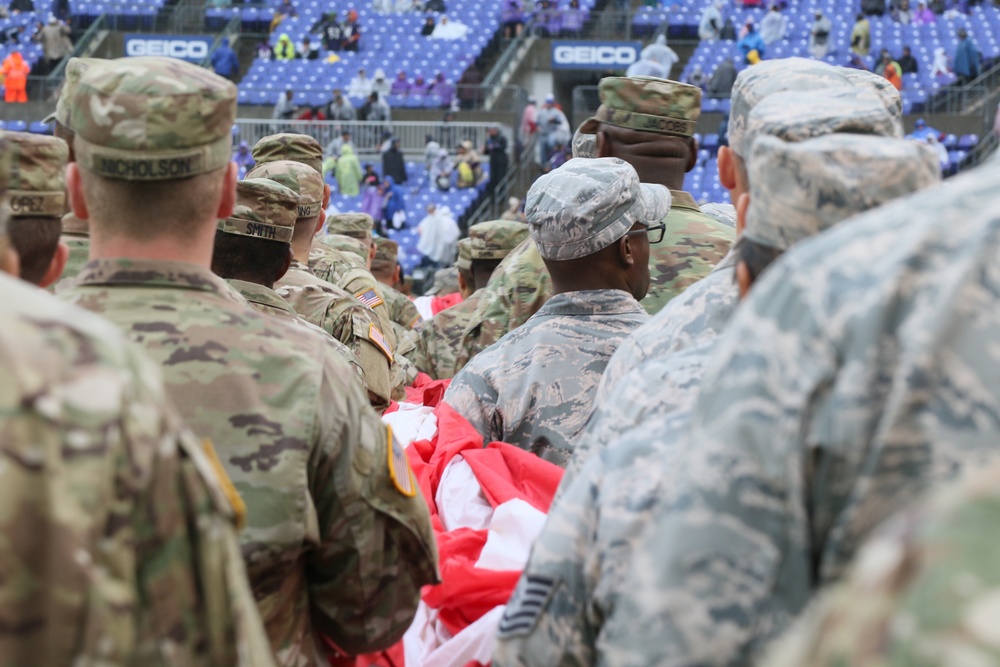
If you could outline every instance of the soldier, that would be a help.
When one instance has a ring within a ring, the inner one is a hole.
[[[804,665],[829,666],[887,667],[940,664],[960,664],[971,660],[985,665],[1000,662],[1000,651],[995,640],[998,556],[996,536],[1000,483],[1000,467],[995,463],[964,481],[939,491],[919,506],[895,518],[861,549],[846,581],[826,592],[771,653],[766,664],[779,667]]]
[[[851,75],[854,71],[803,58],[787,58],[765,62],[741,72],[733,89],[729,147],[720,147],[718,166],[720,182],[728,189],[733,203],[747,192],[750,179],[742,157],[748,151],[753,139],[748,126],[751,115],[758,105],[777,95],[798,95],[794,98],[784,98],[801,116],[782,112],[779,101],[773,104],[763,118],[774,118],[759,130],[792,140],[792,135],[811,136],[832,132],[860,132],[898,138],[902,136],[898,91],[890,85],[891,93],[873,85],[870,77]],[[627,372],[642,362],[716,337],[728,322],[738,302],[737,288],[731,277],[737,253],[734,247],[717,266],[715,270],[654,316],[650,322],[624,341],[608,364],[595,404],[601,404]],[[875,90],[890,119],[887,123],[885,113],[850,108],[851,96],[858,95],[858,102],[869,108],[871,98],[859,94],[859,88]],[[815,94],[829,95],[833,91],[845,91],[829,108],[809,97]]]
[[[669,658],[671,664],[734,664],[748,662],[796,616],[818,588],[841,578],[845,567],[874,526],[918,497],[926,488],[996,456],[1000,416],[1000,370],[992,345],[999,332],[994,312],[997,300],[996,262],[1000,200],[990,168],[983,168],[876,209],[793,251],[768,269],[719,341],[692,415],[690,430],[678,448],[668,489],[649,527],[637,541],[629,567],[642,574],[641,592],[629,590],[638,580],[628,574],[613,615],[605,621],[601,644],[622,664],[652,664]],[[765,247],[774,236],[759,237]]]
[[[682,190],[685,173],[696,165],[697,146],[693,139],[695,123],[700,115],[701,91],[698,87],[651,77],[605,77],[599,87],[602,103],[595,116],[584,123],[579,132],[596,136],[594,154],[601,157],[616,157],[632,164],[643,182],[662,184],[670,188],[673,202],[664,241],[650,254],[651,287],[642,304],[649,314],[655,314],[671,300],[708,273],[725,256],[734,237],[733,229],[700,212],[693,198]],[[510,254],[481,301],[483,307],[463,339],[464,352],[458,367],[510,330],[519,326],[545,302],[551,292],[549,281],[537,251],[528,245]]]
[[[70,252],[66,244],[60,240],[62,218],[66,204],[65,171],[68,155],[67,145],[62,139],[27,133],[11,132],[5,134],[11,155],[12,168],[9,175],[11,218],[9,225],[10,241],[19,258],[21,279],[41,287],[48,287],[59,279]]]
[[[402,268],[399,262],[399,247],[397,242],[383,237],[378,237],[374,239],[375,252],[371,264],[370,271],[379,283],[393,288],[407,299],[419,318],[419,313],[411,300],[402,293],[401,289],[407,289],[405,285]],[[423,321],[421,317],[413,326],[419,326]],[[400,315],[393,313],[394,320]]]
[[[638,302],[649,287],[649,244],[661,240],[664,227],[659,223],[670,209],[670,190],[659,184],[641,184],[633,167],[617,158],[574,159],[537,180],[528,192],[526,210],[530,233],[552,277],[554,296],[525,324],[479,355],[455,376],[444,398],[483,435],[485,441],[501,440],[533,452],[560,466],[567,462],[573,440],[585,424],[603,367],[619,341],[649,318]]]
[[[4,467],[3,539],[0,543],[0,565],[5,573],[0,614],[8,630],[0,635],[0,653],[9,664],[65,665],[104,662],[119,664],[238,665],[268,667],[273,664],[241,560],[236,532],[238,498],[167,404],[158,371],[113,326],[86,312],[44,295],[11,277],[0,275],[0,374],[5,379],[0,394],[0,449]],[[0,273],[17,274],[17,257],[9,247],[6,203],[0,203]],[[12,151],[0,136],[0,197],[6,194]]]
[[[551,509],[546,527],[535,543],[521,585],[541,594],[544,588],[538,582],[562,582],[558,592],[527,619],[520,615],[533,596],[516,595],[501,626],[501,637],[494,665],[532,665],[591,664],[599,662],[597,638],[602,636],[604,619],[616,615],[620,598],[633,594],[623,589],[634,545],[654,518],[659,498],[672,496],[673,468],[714,342],[710,340],[649,361],[630,372],[601,411],[610,416],[617,410],[623,414],[611,427],[587,432],[587,437],[610,439],[609,445],[599,448],[563,490]],[[750,196],[741,197],[740,223],[747,225],[742,248],[769,247],[771,256],[860,212],[939,181],[938,170],[925,147],[903,140],[845,134],[833,135],[795,144],[764,135],[755,145]],[[790,123],[795,123],[797,106],[784,109]],[[748,266],[740,260],[738,274]]]
[[[293,258],[287,272],[274,283],[274,290],[306,321],[324,330],[351,350],[364,371],[364,381],[371,405],[380,411],[389,405],[393,392],[392,370],[393,348],[383,333],[377,316],[367,307],[341,288],[316,277],[306,265],[315,231],[322,226],[325,214],[322,208],[323,183],[318,173],[298,161],[278,160],[258,165],[248,173],[247,178],[272,180],[299,194],[298,213],[291,242]]]
[[[360,240],[339,234],[328,234],[321,239],[323,244],[338,251],[352,263],[356,267],[368,270],[368,264],[370,251],[370,247]]]
[[[506,255],[528,237],[528,225],[515,221],[498,220],[476,224],[469,228],[469,238],[460,240],[457,266],[459,270],[459,285],[463,298],[463,302],[440,312],[420,330],[420,336],[417,348],[409,357],[419,369],[434,379],[452,378],[456,373],[455,363],[461,338],[470,317],[474,316],[485,287],[493,272]]]
[[[258,311],[273,316],[294,327],[313,331],[322,335],[324,344],[356,371],[363,384],[364,372],[356,358],[348,347],[319,328],[299,318],[290,304],[274,291],[273,286],[287,271],[293,258],[290,244],[298,213],[299,196],[293,191],[267,179],[246,179],[237,183],[235,208],[231,217],[219,221],[213,249],[212,271],[235,289]]]
[[[80,79],[90,66],[104,61],[100,59],[72,57],[68,60],[64,69],[65,77],[59,96],[55,112],[45,119],[44,123],[53,123],[53,134],[66,142],[69,148],[68,162],[74,162],[75,158],[73,150],[74,134],[71,124],[70,104]],[[69,248],[69,255],[62,272],[62,279],[56,287],[57,290],[69,285],[87,262],[89,257],[89,229],[85,221],[80,220],[71,212],[68,201],[62,220],[62,235],[61,240]]]
[[[322,665],[321,636],[350,654],[382,649],[400,638],[413,617],[422,585],[437,582],[436,550],[426,509],[403,452],[372,411],[352,370],[331,353],[322,339],[258,313],[209,269],[218,220],[232,216],[237,168],[230,160],[237,91],[232,82],[176,59],[137,57],[92,67],[82,79],[72,102],[77,163],[68,167],[67,180],[76,215],[90,221],[93,258],[66,297],[110,319],[163,366],[169,393],[192,430],[211,441],[247,507],[247,527],[241,535],[243,556],[272,649],[280,665]]]

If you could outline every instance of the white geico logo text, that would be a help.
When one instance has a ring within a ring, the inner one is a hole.
[[[555,48],[554,53],[555,65],[591,65],[614,66],[629,65],[635,62],[637,58],[636,48],[632,46],[559,46]]]
[[[126,42],[126,56],[164,56],[182,59],[202,59],[208,56],[209,47],[207,42],[198,40],[172,39],[131,39]]]

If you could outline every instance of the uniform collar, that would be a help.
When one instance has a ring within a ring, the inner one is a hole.
[[[700,213],[700,208],[692,196],[688,192],[677,190],[670,190],[672,199],[671,204],[671,209],[678,208],[692,210]]]
[[[76,287],[89,286],[124,286],[163,287],[201,291],[215,294],[237,302],[242,301],[232,288],[208,269],[188,263],[156,260],[117,259],[92,260],[83,268],[76,282]]]
[[[70,212],[63,215],[61,221],[62,232],[72,234],[84,236],[89,236],[89,226],[87,221],[80,219]]]
[[[294,309],[279,295],[272,289],[259,284],[235,279],[231,279],[226,281],[230,286],[238,291],[242,297],[251,303],[271,308],[285,312],[293,316],[296,315]]]
[[[599,316],[646,313],[638,301],[630,294],[622,290],[609,289],[605,290],[587,290],[567,292],[554,295],[546,302],[538,312],[537,316]]]

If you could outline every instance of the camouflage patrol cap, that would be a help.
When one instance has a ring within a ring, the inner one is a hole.
[[[440,269],[435,272],[431,288],[425,292],[429,295],[438,295],[451,294],[459,291],[458,282],[458,271],[457,266],[453,266],[444,269]]]
[[[298,219],[314,218],[319,215],[322,207],[324,188],[324,183],[320,174],[300,162],[289,160],[280,160],[262,164],[258,164],[247,174],[245,178],[265,178],[278,183],[299,194]]]
[[[528,225],[518,221],[496,220],[476,224],[469,228],[469,238],[471,242],[471,260],[501,260],[530,235]]]
[[[367,263],[369,255],[369,247],[362,241],[358,239],[338,233],[333,233],[325,236],[321,241],[326,245],[342,252],[351,254],[361,258],[363,265]]]
[[[11,153],[10,146],[6,139],[6,133],[0,131],[0,250],[3,250],[7,244],[9,209],[6,196],[11,169]]]
[[[783,250],[848,218],[936,183],[940,180],[940,167],[933,151],[921,143],[899,139],[851,134],[832,134],[792,144],[770,136],[759,137],[752,147],[748,165],[754,176],[750,184],[750,201],[744,237],[761,245]]]
[[[235,120],[237,89],[233,83],[207,70],[174,58],[160,57],[134,57],[94,64],[83,74],[71,102],[70,126],[76,133],[74,146],[77,161],[84,169],[111,179],[143,181],[173,180],[195,176],[225,167],[231,160],[232,138],[231,129]]]
[[[472,247],[472,239],[467,237],[459,240],[457,246],[458,251],[457,258],[455,265],[458,269],[466,271],[471,271],[472,261],[472,257],[471,253]]]
[[[252,150],[252,156],[258,165],[279,160],[287,160],[302,163],[312,168],[318,173],[322,173],[323,150],[318,141],[311,136],[292,133],[280,133],[267,136],[259,140]]]
[[[346,236],[360,240],[370,245],[372,241],[373,220],[371,216],[365,213],[343,213],[329,216],[327,220],[327,227],[330,233]]]
[[[70,116],[70,104],[77,89],[80,80],[85,72],[89,69],[92,64],[107,62],[101,59],[72,57],[68,60],[64,70],[65,79],[58,99],[55,111],[42,121],[47,124],[54,120],[66,127],[71,129]]]
[[[291,241],[296,219],[298,196],[295,192],[273,181],[265,179],[245,179],[238,182],[236,188],[236,204],[231,216],[218,222],[218,230],[227,233],[286,243]]]
[[[745,157],[751,145],[744,139],[749,113],[763,99],[772,94],[785,91],[805,92],[835,87],[850,88],[854,85],[843,73],[843,69],[815,60],[795,57],[764,61],[741,72],[737,77],[732,89],[730,119],[728,128],[730,148],[739,156]]]
[[[659,222],[669,212],[671,201],[670,191],[662,185],[641,183],[635,170],[629,163],[617,158],[601,158],[587,159],[575,158],[535,181],[528,193],[525,211],[530,234],[543,258],[556,261],[571,260],[596,253],[621,238],[637,223],[647,225]]]
[[[799,142],[814,137],[837,133],[867,134],[896,138],[899,124],[886,109],[876,94],[864,89],[837,88],[811,92],[784,92],[771,95],[763,100],[750,112],[745,132],[745,142],[751,146],[758,136],[773,136],[789,142]]]
[[[397,242],[386,238],[379,237],[374,239],[376,250],[375,255],[372,261],[372,270],[378,272],[394,269],[399,262],[398,260],[399,246]]]
[[[620,127],[675,136],[688,137],[693,136],[697,121],[700,116],[702,91],[699,87],[660,78],[644,76],[627,77],[604,77],[599,84],[600,106],[594,116],[580,126],[579,131],[584,134],[596,134],[601,122]]]
[[[53,137],[21,132],[10,132],[6,135],[10,164],[7,173],[11,214],[15,217],[40,217],[61,218],[65,211],[66,199],[65,170],[70,150],[64,140]]]
[[[587,134],[582,132],[582,124],[576,131],[573,137],[571,146],[572,148],[572,157],[577,158],[592,158],[597,157],[597,139],[596,134]]]
[[[858,87],[870,86],[878,96],[888,112],[898,121],[898,131],[897,138],[902,138],[904,134],[902,124],[903,107],[900,93],[887,79],[872,72],[850,68],[840,68],[844,76]]]

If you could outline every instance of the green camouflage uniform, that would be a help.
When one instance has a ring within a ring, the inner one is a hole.
[[[12,278],[0,275],[0,446],[3,471],[0,564],[4,573],[0,611],[5,629],[0,634],[0,652],[6,665],[234,665],[269,667],[273,662],[240,556],[233,509],[213,469],[194,436],[182,429],[166,398],[158,370],[109,323]]]
[[[418,368],[434,379],[445,379],[454,377],[458,370],[456,362],[460,349],[461,340],[471,318],[475,316],[483,290],[478,288],[474,293],[460,303],[439,313],[421,328],[416,350],[409,357]],[[515,221],[498,220],[473,225],[469,230],[469,238],[460,240],[457,267],[471,271],[476,260],[501,260],[524,240],[528,239],[528,225]]]
[[[255,311],[221,280],[201,266],[176,262],[121,259],[92,260],[66,297],[114,322],[162,365],[170,395],[193,432],[212,441],[222,463],[247,506],[247,526],[240,537],[249,578],[277,661],[282,665],[311,666],[325,663],[319,640],[324,635],[349,654],[380,649],[398,640],[414,616],[421,586],[438,581],[436,551],[427,510],[402,451],[371,408],[353,371],[333,354],[322,335],[293,328]],[[236,86],[213,74],[173,58],[137,58],[118,60],[90,70],[83,79],[72,104],[78,164],[107,178],[156,180],[177,173],[209,173],[230,162],[231,130],[236,108]],[[136,211],[136,220],[148,225],[147,216]],[[126,131],[133,126],[146,128],[141,134]]]
[[[344,290],[315,276],[306,265],[296,259],[292,263],[288,271],[274,286],[275,292],[292,306],[296,313],[306,321],[322,329],[349,348],[364,371],[364,380],[372,405],[378,409],[384,409],[392,398],[393,386],[391,367],[394,355],[393,345],[383,331],[377,317],[370,309]],[[315,218],[321,211],[323,186],[322,180],[314,170],[301,162],[289,160],[275,160],[257,166],[247,174],[247,178],[266,178],[282,185],[299,194],[298,220]]]
[[[997,518],[1000,514],[1000,468],[995,463],[960,483],[936,493],[932,498],[889,523],[861,548],[846,582],[821,595],[820,600],[788,634],[765,663],[779,667],[850,665],[860,667],[928,667],[940,665],[992,665],[1000,663],[1000,650],[996,638],[998,615],[996,602],[1000,584],[1000,556],[996,542]]]
[[[474,358],[453,378],[444,399],[474,426],[487,442],[495,440],[513,444],[564,467],[576,436],[585,425],[600,377],[618,342],[649,318],[637,300],[629,293],[612,288],[566,292],[554,295],[529,321]],[[575,159],[535,181],[527,196],[526,211],[530,232],[540,254],[551,263],[590,256],[620,240],[636,224],[648,225],[662,219],[670,204],[669,190],[661,185],[640,184],[634,168],[618,158]]]
[[[616,636],[612,650],[605,627],[610,622],[617,632],[625,622],[619,610],[635,598],[643,599],[646,593],[626,586],[640,540],[662,517],[664,503],[684,501],[677,493],[679,460],[688,446],[685,437],[709,359],[723,339],[707,339],[645,362],[626,375],[596,412],[580,442],[544,529],[534,546],[520,588],[501,625],[501,638],[494,665],[562,665],[624,660],[629,664],[693,664],[719,646],[708,640],[688,655],[672,644],[661,653],[651,644],[671,634],[652,635],[623,652]],[[758,139],[750,163],[754,172],[745,238],[783,250],[862,211],[936,183],[939,172],[925,147],[902,140],[852,135],[833,135],[794,145],[769,136]],[[704,601],[692,602],[693,589],[704,582],[690,581],[691,592],[681,601],[692,625],[680,627],[673,632],[717,631],[719,640],[745,617],[714,616],[721,601],[742,591],[734,586]],[[698,549],[682,532],[676,541],[678,551]],[[552,596],[529,614],[521,613],[544,594]],[[646,629],[661,620],[645,617]],[[744,394],[745,403],[752,404],[756,394]],[[689,508],[694,522],[701,506]]]
[[[381,274],[391,276],[395,271],[398,265],[398,244],[394,241],[382,237],[374,239],[376,250],[371,267],[373,274],[382,286],[388,288],[383,291],[393,320],[409,329],[418,329],[423,325],[423,320],[413,302],[404,294],[380,279]]]

